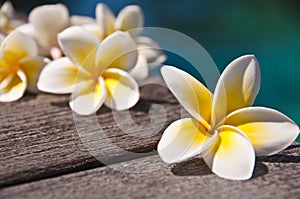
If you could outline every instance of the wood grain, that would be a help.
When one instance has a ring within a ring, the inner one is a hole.
[[[47,94],[30,95],[28,94],[18,102],[0,104],[0,186],[7,186],[36,180],[97,167],[106,164],[110,164],[130,159],[141,156],[147,156],[149,152],[154,150],[164,127],[174,120],[180,118],[181,110],[176,100],[170,92],[165,87],[158,84],[147,84],[141,88],[141,99],[139,103],[128,112],[113,113],[109,108],[102,107],[96,116],[85,117],[73,116],[72,112],[68,106],[69,96],[65,95],[60,96]],[[154,114],[151,122],[148,114],[149,108]],[[103,162],[98,162],[93,155]],[[125,151],[135,152],[136,153],[128,153]],[[143,153],[145,154],[137,154],[136,152]]]
[[[206,166],[202,159],[198,158],[194,158],[181,163],[168,165],[164,164],[157,155],[103,167],[61,176],[55,178],[42,180],[22,185],[2,189],[0,192],[0,198],[107,198],[211,198],[213,199],[218,198],[270,198],[275,199],[280,198],[298,199],[300,192],[300,145],[295,143],[286,150],[276,155],[269,157],[258,158],[256,162],[253,178],[246,181],[234,181],[222,179],[211,173],[210,169]]]

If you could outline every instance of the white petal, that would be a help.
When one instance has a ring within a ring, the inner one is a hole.
[[[127,31],[134,37],[136,37],[141,31],[142,30],[138,28],[144,28],[144,16],[140,7],[136,5],[129,5],[131,6],[127,6],[120,11],[116,19],[115,24],[115,28],[116,30]]]
[[[85,78],[81,77],[81,73],[79,73],[79,70],[68,58],[64,57],[51,62],[51,63],[47,64],[40,74],[39,80],[37,85],[39,90],[46,92],[60,94],[70,93],[73,92],[75,84],[85,81]]]
[[[16,30],[26,34],[32,37],[35,41],[38,47],[39,53],[40,54],[47,56],[49,56],[50,48],[50,44],[42,37],[33,24],[28,23],[23,25],[22,25],[17,28]]]
[[[83,28],[89,32],[93,34],[101,41],[103,40],[105,36],[104,34],[105,34],[99,25],[100,24],[95,24],[95,23],[93,24],[88,24],[82,25],[82,29]]]
[[[56,45],[57,43],[57,34],[67,27],[68,26],[70,21],[69,14],[67,7],[62,4],[54,4],[50,5],[45,5],[39,6],[35,8],[30,12],[29,17],[29,22],[34,25],[44,38],[47,41],[52,45]]]
[[[95,82],[94,80],[86,81],[88,82],[83,82],[78,86],[76,87],[74,92],[72,94],[71,100],[69,104],[72,110],[78,114],[83,115],[89,115],[95,113],[102,105],[103,104],[106,97],[106,89],[105,84],[103,78],[99,77],[99,82]]]
[[[100,42],[96,36],[87,31],[81,27],[77,26],[73,26],[73,27],[68,28],[59,34],[58,37],[60,46],[67,57],[69,57],[78,67],[83,66],[84,63],[88,55],[96,48],[99,43]]]
[[[145,56],[141,54],[138,55],[138,60],[135,66],[129,72],[130,75],[137,80],[143,80],[147,78],[149,73],[149,69],[147,61]]]
[[[43,57],[39,56],[35,56],[33,57],[29,57],[21,60],[19,64],[21,69],[22,69],[26,76],[27,80],[27,90],[34,93],[38,91],[37,88],[37,82],[41,71],[46,64],[46,59]]]
[[[26,78],[25,74],[21,71],[19,70],[17,73],[13,74],[11,74],[4,79],[0,82],[0,102],[10,102],[15,101],[21,98],[25,92],[27,84],[26,83]]]
[[[70,18],[70,25],[73,26],[79,26],[87,24],[91,24],[95,23],[95,19],[91,17],[78,15],[72,15]]]
[[[209,124],[211,113],[212,99],[212,95],[208,89],[196,79],[187,73],[181,70],[171,66],[162,66],[161,71],[162,75],[168,87],[172,92],[178,100],[183,107],[196,119],[204,124],[209,129]]]
[[[236,110],[244,107],[248,107],[252,105],[259,90],[260,84],[260,72],[259,65],[254,55],[246,55],[236,59],[229,64],[223,72],[220,77],[215,89],[213,102],[212,123],[214,125],[224,121],[226,115]]]
[[[209,147],[212,146],[211,145],[217,137],[217,134],[214,134],[214,136],[207,135],[207,131],[197,120],[190,118],[184,118],[186,119],[181,119],[174,122],[170,125],[167,128],[164,132],[161,139],[158,144],[158,153],[164,162],[171,163],[183,161],[189,158],[194,156],[199,155]]]
[[[18,27],[16,30],[26,34],[33,37],[33,38],[37,38],[38,37],[38,33],[36,29],[33,24],[27,23],[26,24],[22,24],[24,25]]]
[[[98,3],[96,9],[96,20],[97,22],[100,26],[105,36],[107,36],[115,31],[114,29],[115,17],[115,16],[107,5],[103,3]]]
[[[275,110],[267,108],[261,107],[248,107],[236,111],[230,114],[226,120],[226,124],[235,126],[243,131],[248,137],[252,143],[258,156],[271,155],[276,153],[284,149],[292,143],[296,139],[299,134],[299,128],[293,121],[283,114]]]
[[[154,68],[161,65],[162,63],[166,61],[167,57],[163,52],[159,46],[155,41],[148,37],[140,36],[142,37],[138,37],[136,40],[138,47],[138,51],[145,56],[150,67],[150,68]]]
[[[38,49],[34,40],[29,36],[25,34],[18,31],[14,31],[8,35],[4,40],[2,43],[1,47],[2,57],[5,61],[7,63],[11,65],[15,64],[21,59],[29,56],[33,56],[37,55],[38,51]]]
[[[132,107],[138,102],[139,98],[139,92],[138,85],[134,79],[126,72],[119,69],[113,68],[109,68],[111,69],[107,69],[103,74],[103,77],[106,85],[107,91],[107,97],[105,101],[105,105],[113,109],[120,110],[124,110],[128,109]]]
[[[9,1],[5,1],[1,7],[0,12],[0,13],[9,17],[9,18],[13,17],[14,12],[14,8],[11,2]]]
[[[14,30],[18,27],[26,23],[26,22],[21,20],[15,19],[11,19],[9,22],[9,32],[13,31]]]
[[[127,71],[134,67],[137,61],[137,50],[136,45],[132,38],[130,37],[128,33],[126,33],[119,31],[117,31],[107,37],[101,43],[97,52],[97,54],[96,63],[97,67],[104,69],[108,67],[115,68],[119,68],[123,70]]]
[[[220,130],[219,136],[213,146],[203,153],[203,158],[207,165],[211,168],[214,173],[223,178],[234,180],[245,180],[251,178],[253,171],[255,163],[255,155],[253,147],[251,143],[243,133],[238,129],[234,127],[228,126],[223,126]]]

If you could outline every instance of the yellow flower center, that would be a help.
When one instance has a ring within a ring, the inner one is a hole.
[[[16,72],[20,69],[20,65],[16,64],[14,64],[11,69],[12,74],[13,73],[18,73]]]

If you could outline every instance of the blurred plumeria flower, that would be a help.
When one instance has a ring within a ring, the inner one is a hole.
[[[128,109],[135,105],[139,99],[139,92],[137,83],[126,71],[133,67],[136,63],[137,59],[137,52],[136,45],[128,33],[118,31],[110,35],[100,43],[98,38],[81,27],[77,26],[73,26],[65,30],[58,35],[59,44],[64,53],[67,57],[60,58],[52,62],[45,67],[40,76],[38,83],[38,87],[41,91],[58,94],[73,93],[69,104],[72,110],[81,115],[88,115],[94,113],[104,104],[112,109],[121,110]]]
[[[21,98],[25,92],[26,88],[31,92],[36,92],[37,90],[36,85],[39,74],[46,62],[46,59],[38,55],[38,49],[34,40],[30,37],[23,33],[16,31],[12,31],[3,41],[0,48],[0,102],[8,102],[15,101]]]
[[[11,2],[9,1],[7,1],[1,6],[0,11],[0,32],[2,32],[4,34],[8,34],[16,28],[21,25],[25,23],[24,21],[16,19],[15,16],[15,11]]]
[[[229,64],[222,74],[216,86],[214,95],[202,84],[184,71],[168,66],[163,66],[161,71],[165,82],[181,104],[193,117],[178,120],[171,124],[165,131],[158,145],[158,152],[161,158],[167,163],[180,162],[197,155],[201,155],[206,163],[214,173],[221,177],[236,180],[242,180],[251,178],[255,163],[255,156],[264,156],[274,154],[282,150],[292,143],[296,138],[299,132],[298,126],[289,118],[276,110],[262,107],[249,107],[252,105],[260,87],[260,72],[259,65],[255,57],[251,55],[248,55],[238,58]]]
[[[62,52],[58,45],[57,40],[57,34],[68,27],[69,27],[70,23],[70,19],[69,12],[66,6],[62,4],[52,4],[46,5],[39,6],[33,9],[30,13],[28,19],[29,23],[19,27],[18,30],[27,34],[33,37],[36,41],[38,45],[40,53],[51,58],[56,59],[62,56]]]
[[[138,51],[138,60],[136,66],[129,71],[129,72],[135,79],[139,80],[143,80],[148,76],[149,72],[149,67],[155,67],[161,65],[166,59],[166,55],[162,51],[159,46],[155,41],[148,37],[140,36],[141,31],[144,26],[144,16],[140,7],[136,5],[132,5],[124,7],[119,13],[117,18],[113,13],[108,6],[102,3],[99,3],[96,8],[96,24],[88,24],[82,25],[85,29],[94,34],[101,40],[102,40],[114,32],[120,30],[126,32],[128,31],[131,36],[135,41],[137,45]]]

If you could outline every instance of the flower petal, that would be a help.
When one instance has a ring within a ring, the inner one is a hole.
[[[181,70],[171,66],[162,66],[161,71],[162,75],[168,87],[172,92],[178,100],[183,107],[196,119],[202,123],[205,124],[206,128],[210,128],[209,121],[210,121],[212,101],[212,95],[206,87],[193,77],[187,73]]]
[[[236,110],[244,107],[248,107],[252,105],[259,90],[260,84],[260,72],[259,65],[254,55],[246,55],[236,59],[229,64],[220,77],[215,89],[213,103],[212,120],[212,124],[216,125],[219,123],[224,121],[226,115]]]
[[[87,24],[80,26],[83,28],[94,35],[100,40],[98,41],[102,41],[103,40],[105,36],[103,31],[99,25],[94,23],[95,24]]]
[[[149,71],[149,69],[147,61],[145,56],[139,53],[138,58],[138,60],[135,66],[129,72],[130,75],[137,80],[143,80],[148,77]]]
[[[256,155],[261,156],[274,154],[284,149],[292,143],[297,137],[299,133],[299,128],[293,121],[283,114],[275,110],[267,108],[261,107],[248,107],[236,111],[230,114],[226,120],[226,124],[235,126],[243,131],[248,137],[252,143],[255,149]]]
[[[31,36],[35,41],[37,45],[39,52],[39,54],[46,55],[44,56],[49,56],[50,48],[51,47],[49,43],[43,38],[42,37],[33,24],[28,23],[23,25],[22,25],[17,28],[16,30],[26,34],[27,35]]]
[[[140,7],[136,5],[131,5],[123,8],[119,13],[117,17],[115,22],[115,26],[114,26],[116,30],[127,31],[132,35],[130,36],[136,37],[141,31],[141,29],[136,29],[139,28],[143,28],[144,26],[144,16]]]
[[[124,110],[128,109],[132,107],[138,102],[139,98],[139,92],[138,85],[134,79],[126,72],[119,69],[113,68],[109,68],[111,69],[107,69],[103,74],[103,77],[106,85],[107,91],[107,97],[105,101],[105,105],[113,109],[120,110]]]
[[[115,17],[115,16],[107,5],[103,3],[98,3],[96,9],[96,20],[97,22],[100,26],[105,36],[107,36],[115,31],[114,29]]]
[[[186,119],[181,119],[174,122],[170,125],[168,127],[164,132],[161,139],[158,144],[158,153],[164,162],[171,163],[183,161],[189,158],[200,154],[208,148],[214,141],[217,137],[217,134],[214,134],[214,136],[207,135],[207,131],[197,120],[190,118],[184,118]]]
[[[90,33],[81,27],[77,26],[73,26],[73,27],[68,28],[62,32],[58,35],[59,44],[66,56],[70,58],[78,67],[82,66],[84,62],[87,57],[99,43],[100,42],[96,36]]]
[[[32,56],[37,55],[38,51],[37,45],[36,44],[34,40],[29,36],[25,34],[18,31],[14,31],[8,35],[4,40],[2,43],[1,47],[2,57],[5,61],[7,64],[12,65],[16,64],[19,60],[28,56]]]
[[[75,85],[82,82],[83,81],[88,78],[84,78],[84,73],[79,73],[79,69],[67,58],[65,56],[64,58],[60,58],[47,64],[41,73],[37,85],[39,90],[46,92],[60,94],[64,94],[73,92],[74,88]]]
[[[9,1],[5,1],[1,7],[0,9],[0,13],[3,15],[9,17],[7,18],[12,18],[14,14],[14,8],[11,2]]]
[[[203,153],[203,158],[207,165],[211,168],[214,173],[223,178],[235,180],[243,180],[251,178],[253,171],[255,163],[255,155],[253,147],[251,143],[243,133],[238,129],[234,127],[228,126],[223,126],[222,129],[219,129],[220,133],[216,141],[207,151]]]
[[[19,64],[26,76],[27,80],[27,90],[34,93],[38,91],[37,86],[38,77],[39,77],[41,71],[46,64],[46,59],[43,57],[39,56],[35,56],[33,57],[29,57],[22,60],[21,60]]]
[[[29,17],[29,22],[35,26],[35,27],[43,38],[52,45],[56,45],[57,43],[57,34],[67,27],[69,24],[69,13],[67,7],[62,4],[54,4],[52,5],[45,5],[39,6],[35,8],[30,12]]]
[[[16,73],[14,73],[9,75],[4,79],[0,82],[0,102],[10,102],[15,101],[21,98],[25,92],[26,88],[26,78],[25,74],[21,71],[20,70]]]
[[[148,37],[141,36],[136,39],[137,44],[138,48],[139,54],[143,54],[145,56],[150,67],[150,68],[154,68],[160,65],[164,62],[166,61],[167,57],[163,52],[159,46],[155,41]]]
[[[95,22],[94,18],[86,16],[76,15],[72,15],[70,18],[70,25],[73,26],[79,26],[87,24],[91,24],[95,23]]]
[[[108,67],[113,68],[119,68],[123,70],[127,71],[134,67],[136,63],[138,58],[136,45],[132,38],[130,37],[128,33],[126,33],[119,31],[117,31],[105,38],[101,43],[97,52],[96,59],[96,66],[101,68],[104,69]]]
[[[69,104],[72,110],[78,114],[83,115],[89,115],[94,113],[101,107],[105,100],[106,96],[106,90],[105,83],[102,77],[100,77],[98,82],[93,81],[95,80],[86,81],[88,82],[83,82],[75,88],[74,92],[72,94],[71,100]]]

